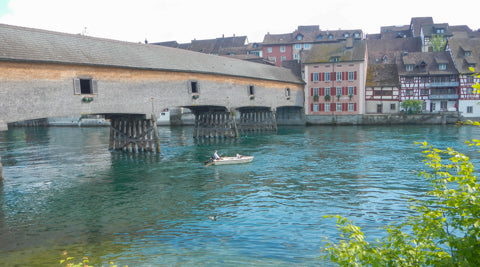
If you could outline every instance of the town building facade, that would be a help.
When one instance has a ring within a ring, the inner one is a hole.
[[[306,115],[356,115],[363,114],[365,109],[365,86],[367,63],[366,44],[365,40],[355,40],[351,39],[341,42],[317,44],[307,53],[302,61],[305,80],[305,101],[306,105],[305,109]]]

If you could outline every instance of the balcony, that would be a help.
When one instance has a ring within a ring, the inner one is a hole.
[[[459,82],[457,81],[450,81],[446,82],[430,82],[430,88],[439,87],[457,87],[459,86]]]
[[[433,95],[429,95],[429,99],[434,100],[454,100],[459,98],[458,94],[435,94]]]

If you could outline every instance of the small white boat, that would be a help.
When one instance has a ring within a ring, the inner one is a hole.
[[[222,157],[219,159],[212,162],[206,165],[212,164],[217,165],[240,164],[243,163],[248,163],[253,161],[254,157],[255,156],[238,156],[234,157]]]

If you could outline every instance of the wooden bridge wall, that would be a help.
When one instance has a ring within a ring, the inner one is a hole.
[[[191,106],[216,105],[234,108],[253,106],[264,106],[274,108],[281,106],[303,107],[303,84],[210,74],[103,67],[95,67],[78,65],[10,62],[0,62],[0,129],[5,129],[7,123],[18,121],[51,117],[75,116],[83,114],[114,114],[118,113],[137,114],[145,114],[148,118],[152,112],[152,107],[157,113],[167,107],[180,106]],[[90,95],[74,95],[73,78],[86,77],[96,80],[98,85],[98,94]],[[188,85],[191,80],[197,81],[199,88],[199,97],[194,99],[188,89]],[[255,97],[251,98],[248,91],[250,85],[254,86]],[[92,97],[94,101],[88,102],[81,101],[84,96]],[[290,88],[290,97],[285,96],[286,88]]]

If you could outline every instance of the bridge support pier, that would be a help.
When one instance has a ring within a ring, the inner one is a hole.
[[[204,137],[221,138],[238,137],[237,127],[236,124],[234,114],[230,112],[226,111],[216,111],[214,110],[205,112],[197,111],[195,113],[195,124],[193,137],[195,138]]]
[[[149,152],[160,153],[160,145],[157,126],[156,122],[157,120],[156,116],[153,113],[151,119],[145,119],[144,116],[136,115],[114,115],[106,116],[111,120],[109,147],[110,150],[120,150],[128,152]]]
[[[241,108],[240,111],[240,120],[238,124],[238,128],[241,133],[254,132],[264,132],[271,131],[276,132],[278,128],[277,127],[276,116],[275,112],[267,108]]]

